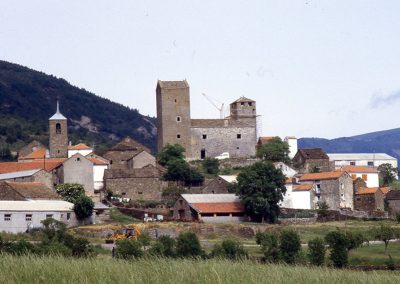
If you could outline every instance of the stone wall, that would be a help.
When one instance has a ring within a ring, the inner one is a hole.
[[[192,210],[189,204],[184,198],[180,197],[175,204],[173,208],[173,218],[174,220],[187,221],[192,221],[197,220],[197,213]]]
[[[62,176],[60,177],[61,183],[77,183],[82,185],[87,193],[93,194],[94,192],[93,167],[93,163],[80,154],[77,154],[65,161],[62,166]]]
[[[116,195],[121,195],[122,197],[129,198],[135,200],[148,200],[161,201],[162,193],[163,189],[167,188],[167,183],[163,181],[156,177],[124,177],[120,178],[107,178],[105,181],[106,190],[111,192]]]
[[[349,208],[353,209],[353,183],[351,177],[346,173],[341,176],[341,177],[337,179],[325,180],[320,180],[320,193],[321,201],[326,201],[330,209],[335,210],[342,208]]]
[[[129,160],[128,161],[128,168],[132,169],[135,168],[142,168],[148,165],[156,166],[156,158],[152,155],[146,152],[147,151],[142,151],[142,152],[138,154]]]
[[[192,144],[192,159],[201,159],[201,150],[204,149],[206,157],[215,157],[229,151],[230,157],[234,158],[255,156],[256,152],[255,148],[256,142],[256,126],[251,126],[249,127],[224,127],[210,128],[206,127],[202,128],[191,128]],[[203,139],[203,135],[206,135],[206,139]],[[237,138],[239,134],[241,138]]]
[[[137,154],[137,150],[120,151],[118,150],[110,150],[104,154],[104,158],[105,158],[110,161],[110,168],[113,169],[124,169],[128,168],[128,160],[132,158],[133,156]]]
[[[229,183],[223,179],[219,177],[217,177],[209,183],[202,189],[202,193],[205,194],[220,194],[229,193],[228,191]]]
[[[50,120],[49,123],[49,132],[50,136],[49,143],[50,157],[55,158],[64,157],[68,157],[68,149],[67,151],[68,145],[67,121],[66,119],[64,120]],[[57,124],[60,124],[61,129],[61,133],[57,133],[56,128],[57,128]]]

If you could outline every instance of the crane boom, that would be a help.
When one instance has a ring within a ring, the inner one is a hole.
[[[204,93],[201,94],[204,96],[218,111],[219,109],[220,114],[220,118],[223,119],[224,117],[224,103],[221,104],[221,107],[217,107],[219,106],[208,96]]]

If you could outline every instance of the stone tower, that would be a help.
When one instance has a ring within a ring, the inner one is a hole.
[[[243,97],[242,97],[230,104],[230,114],[232,119],[239,120],[255,120],[257,116],[256,113],[256,102],[253,100]]]
[[[186,149],[185,157],[191,157],[191,134],[190,101],[189,86],[186,80],[180,81],[162,81],[158,80],[156,91],[157,109],[157,126],[158,132],[157,136],[158,150],[159,151],[167,144],[180,144]]]
[[[68,142],[67,123],[67,119],[60,113],[59,108],[59,103],[57,100],[57,110],[55,114],[49,119],[49,131],[50,141],[49,139],[50,157],[53,158],[68,158]]]

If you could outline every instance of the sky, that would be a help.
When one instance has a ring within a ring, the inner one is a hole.
[[[23,65],[65,79],[72,84],[135,109],[146,115],[156,116],[155,91],[157,80],[187,80],[190,86],[192,118],[219,118],[219,112],[201,93],[215,100],[217,105],[230,103],[242,96],[257,100],[257,112],[262,119],[262,135],[335,138],[400,127],[400,87],[400,1],[336,0],[318,1],[309,0],[211,1],[206,0],[158,1],[47,0],[7,1],[0,1],[0,59]]]

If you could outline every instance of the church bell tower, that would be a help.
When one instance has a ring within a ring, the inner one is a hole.
[[[53,158],[68,158],[68,143],[67,122],[67,118],[62,115],[59,110],[59,103],[57,100],[57,110],[55,114],[49,119],[49,131],[50,141],[49,139],[50,157]]]

